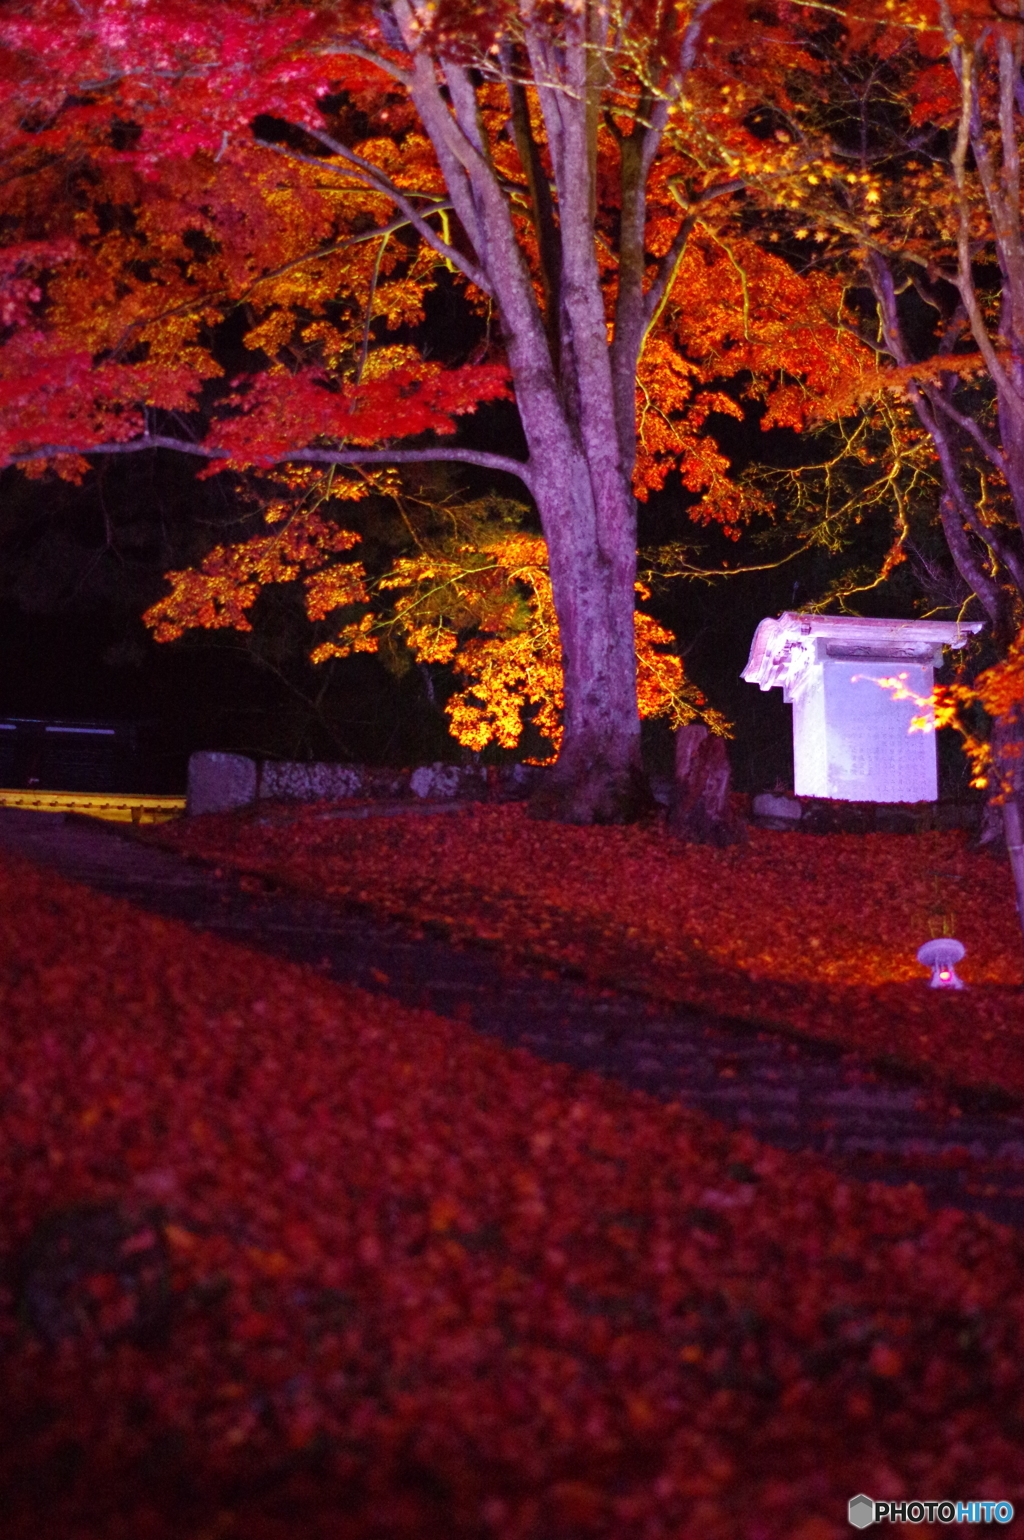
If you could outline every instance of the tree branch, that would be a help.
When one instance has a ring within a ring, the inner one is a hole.
[[[940,388],[925,390],[930,404],[939,409],[973,438],[983,453],[1008,481],[1009,479],[1009,468],[1004,454],[981,430],[974,418],[961,412],[954,407]]]
[[[303,128],[307,132],[354,168],[347,172],[370,190],[388,198],[444,261],[457,267],[474,285],[493,297],[493,291],[483,270],[435,233],[421,213],[411,204],[406,196],[371,162],[351,151],[327,134],[311,128]],[[256,143],[288,158],[316,166],[320,169],[337,172],[339,168],[323,158],[305,154],[267,140],[257,139]]]
[[[290,452],[281,458],[291,461],[332,464],[410,464],[448,461],[469,464],[515,476],[532,492],[533,488],[532,470],[529,462],[487,452],[457,448],[427,447],[419,450],[323,450],[309,449]]]
[[[479,197],[487,185],[498,186],[481,139],[476,95],[465,71],[451,63],[444,64],[452,107],[442,97],[434,60],[419,48],[420,23],[409,0],[393,0],[393,13],[404,44],[415,64],[408,91],[433,146],[448,190],[479,263],[487,266],[485,231],[479,222]]]
[[[660,89],[645,91],[644,112],[638,112],[636,121],[644,125],[640,145],[640,160],[644,185],[667,126],[671,104],[670,91],[679,91],[695,63],[702,23],[715,0],[698,0],[680,43],[677,63],[672,81],[663,83]]]
[[[318,449],[309,448],[285,451],[267,463],[301,462],[346,465],[377,464],[409,464],[444,461],[470,464],[516,476],[532,491],[532,469],[529,462],[487,452],[455,447],[429,446],[410,450]],[[68,456],[125,454],[163,448],[211,460],[228,460],[237,458],[237,452],[171,436],[148,433],[132,440],[87,446],[51,444],[9,457],[8,463],[19,464]]]
[[[659,264],[657,277],[645,297],[645,323],[647,333],[653,327],[666,302],[687,242],[704,204],[742,189],[746,184],[744,180],[739,178],[715,184],[701,192],[691,206],[691,210],[682,221],[670,247]],[[672,191],[678,202],[683,203],[673,185]]]
[[[982,602],[996,628],[1001,629],[1005,622],[1006,600],[995,578],[986,573],[971,547],[964,526],[968,527],[1004,567],[1020,592],[1024,571],[1019,558],[993,530],[986,527],[974,508],[961,479],[954,449],[948,434],[936,416],[934,392],[927,392],[913,380],[907,386],[908,397],[919,419],[931,438],[940,462],[945,492],[940,505],[940,515],[949,548],[957,568]],[[911,367],[897,308],[895,286],[891,271],[879,253],[869,253],[867,268],[878,304],[885,347],[900,367]]]
[[[317,50],[322,57],[337,54],[361,58],[381,69],[381,71],[408,88],[412,79],[410,74],[388,59],[371,49],[353,42],[341,43]]]
[[[536,19],[526,27],[524,41],[537,91],[551,158],[561,238],[562,276],[560,303],[560,381],[567,417],[579,429],[593,484],[632,472],[632,452],[622,440],[609,350],[605,302],[594,239],[595,162],[597,117],[593,111],[600,85],[593,74],[585,15],[573,14],[555,46],[549,31]]]
[[[929,432],[938,454],[946,490],[940,506],[940,515],[948,544],[957,566],[987,609],[994,625],[999,629],[1005,622],[1006,600],[994,578],[985,573],[970,551],[964,527],[968,527],[1009,574],[1019,593],[1024,592],[1024,568],[1019,557],[998,534],[980,519],[962,483],[952,446],[931,410],[932,400],[912,384],[908,394],[922,423]]]
[[[528,195],[532,206],[533,222],[537,236],[546,326],[552,358],[557,372],[559,332],[558,302],[561,280],[561,240],[548,178],[530,121],[527,95],[523,84],[512,75],[512,60],[508,50],[502,64],[506,66],[506,83],[510,101],[512,134],[526,178]]]
[[[987,149],[981,142],[981,135],[972,132],[977,107],[972,57],[968,57],[960,48],[951,48],[951,59],[959,68],[961,92],[961,110],[951,164],[959,198],[958,271],[955,282],[974,337],[999,395],[1013,409],[1019,425],[1024,403],[1002,366],[987,326],[974,282],[971,220],[967,165],[968,152],[972,150],[984,183],[990,170]]]

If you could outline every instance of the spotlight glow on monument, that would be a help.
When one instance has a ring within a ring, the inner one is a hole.
[[[934,669],[941,664],[943,647],[961,647],[983,622],[908,621],[786,612],[759,623],[742,677],[765,691],[779,685],[793,708],[794,783],[795,795],[839,800],[883,803],[929,801],[937,799],[935,732],[911,730],[915,718],[929,718]],[[893,690],[893,676],[898,675],[900,688]]]

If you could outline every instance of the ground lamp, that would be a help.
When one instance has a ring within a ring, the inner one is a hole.
[[[956,972],[956,964],[963,959],[966,949],[960,941],[949,937],[932,939],[922,945],[916,955],[919,963],[933,971],[930,983],[931,988],[964,989],[966,985]]]

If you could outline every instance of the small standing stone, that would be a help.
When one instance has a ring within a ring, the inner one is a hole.
[[[675,780],[667,820],[670,832],[687,841],[724,847],[747,841],[747,828],[733,809],[730,801],[731,773],[724,739],[712,733],[702,724],[691,724],[679,729],[676,735]]]
[[[214,752],[198,752],[191,755],[188,768],[187,801],[188,816],[228,811],[254,803],[257,797],[258,769],[255,760],[243,755]]]

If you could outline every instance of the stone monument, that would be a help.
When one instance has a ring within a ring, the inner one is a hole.
[[[937,800],[937,769],[934,731],[911,731],[914,717],[930,719],[934,669],[942,663],[943,647],[962,647],[984,622],[897,620],[784,612],[759,623],[742,677],[765,691],[779,685],[793,708],[794,788],[796,796],[883,803]]]

